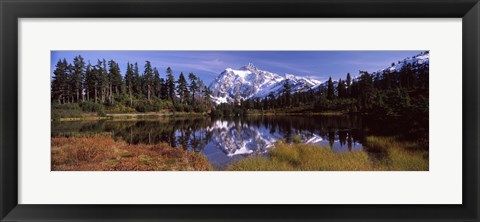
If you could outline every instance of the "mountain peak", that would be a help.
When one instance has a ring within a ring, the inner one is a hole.
[[[294,79],[297,77],[295,75],[291,74],[285,73],[285,79]]]
[[[296,76],[292,74],[287,74],[283,77],[275,73],[257,69],[251,62],[237,70],[231,69],[227,69],[209,85],[212,93],[212,100],[216,103],[229,103],[237,101],[241,99],[259,98],[263,98],[272,93],[276,96],[281,95],[285,80],[290,82],[292,92],[301,92],[309,90],[320,84],[320,82],[306,77]]]
[[[240,68],[240,70],[251,70],[249,71],[253,70],[257,70],[257,66],[256,68],[252,63],[248,63],[248,64]]]

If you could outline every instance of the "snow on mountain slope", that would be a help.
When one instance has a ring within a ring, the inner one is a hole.
[[[244,66],[237,70],[230,68],[225,69],[212,83],[209,87],[212,93],[212,101],[218,104],[223,103],[229,103],[243,99],[258,98],[262,98],[268,96],[271,92],[276,96],[280,95],[284,82],[288,80],[293,92],[299,92],[308,90],[320,84],[320,81],[308,78],[296,76],[291,74],[285,74],[285,76],[281,76],[275,73],[259,69],[250,63],[248,65]]]
[[[397,71],[397,72],[401,70],[404,65],[409,64],[415,65],[418,64],[429,64],[429,51],[425,51],[427,52],[423,52],[417,55],[412,57],[408,57],[401,61],[399,61],[395,64],[392,64],[391,66],[384,69],[378,71],[378,73],[382,73],[384,71],[388,70],[392,72]]]

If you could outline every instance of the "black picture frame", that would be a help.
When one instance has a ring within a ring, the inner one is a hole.
[[[102,0],[98,1],[90,0],[0,0],[1,29],[0,80],[0,179],[0,215],[1,221],[134,221],[158,220],[163,221],[257,221],[265,220],[276,221],[366,221],[372,220],[389,221],[479,221],[479,138],[479,52],[480,5],[477,0],[280,0],[174,0],[122,0],[114,1]],[[143,17],[210,17],[221,18],[232,17],[273,18],[282,17],[291,18],[298,17],[309,18],[314,17],[407,18],[462,18],[463,52],[462,80],[463,108],[463,204],[459,205],[222,205],[32,205],[18,204],[18,83],[18,18],[76,18],[78,17],[98,18]]]

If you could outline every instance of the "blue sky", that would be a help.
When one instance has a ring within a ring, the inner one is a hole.
[[[165,71],[167,67],[171,67],[177,77],[180,72],[186,73],[193,72],[203,80],[207,85],[226,68],[230,68],[237,69],[249,63],[253,63],[258,69],[265,70],[282,75],[286,73],[314,78],[323,81],[327,80],[330,76],[334,79],[345,78],[346,73],[350,72],[352,76],[356,76],[360,70],[372,72],[387,67],[392,63],[418,54],[422,51],[109,51],[100,51],[51,51],[51,72],[52,74],[58,60],[65,58],[71,63],[76,55],[81,55],[87,63],[96,64],[97,59],[114,60],[120,65],[122,75],[125,73],[127,62],[133,63],[138,62],[140,71],[143,72],[143,67],[146,60],[150,61],[154,67],[158,67],[162,79],[165,75]]]

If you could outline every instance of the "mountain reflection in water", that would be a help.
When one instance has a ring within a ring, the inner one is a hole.
[[[389,133],[387,125],[398,131],[398,124],[386,124],[382,121],[365,121],[363,117],[351,115],[353,116],[251,116],[242,118],[222,119],[214,119],[209,117],[189,118],[166,118],[155,120],[115,120],[56,122],[52,122],[52,136],[66,136],[80,134],[107,134],[130,143],[136,144],[141,143],[148,144],[167,143],[174,147],[182,148],[204,153],[216,169],[223,169],[229,162],[254,154],[265,154],[277,142],[281,140],[288,143],[297,142],[326,145],[336,152],[346,152],[354,150],[361,150],[365,135],[379,135]]]

